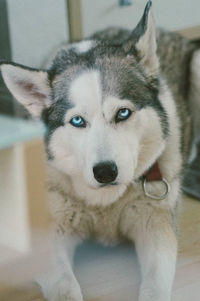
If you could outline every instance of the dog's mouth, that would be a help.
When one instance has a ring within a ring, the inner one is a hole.
[[[101,188],[105,187],[109,187],[119,185],[119,183],[117,182],[112,182],[110,183],[104,183],[99,186]]]

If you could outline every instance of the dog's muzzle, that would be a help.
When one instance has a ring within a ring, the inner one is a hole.
[[[118,173],[118,169],[116,163],[112,161],[103,161],[97,164],[93,167],[93,173],[95,178],[99,183],[108,184],[112,183],[117,177]]]

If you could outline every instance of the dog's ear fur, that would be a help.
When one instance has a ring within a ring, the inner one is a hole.
[[[33,116],[40,117],[42,112],[44,108],[49,106],[51,101],[50,100],[50,87],[48,81],[48,74],[46,71],[42,71],[25,67],[17,64],[9,63],[0,63],[0,69],[5,83],[12,94]]]
[[[143,15],[136,27],[132,32],[130,36],[127,41],[125,41],[123,46],[126,52],[130,54],[134,54],[139,61],[145,68],[148,74],[153,76],[157,74],[159,67],[159,60],[156,52],[157,50],[156,35],[156,31],[154,21],[152,14],[152,2],[148,1],[145,8]]]

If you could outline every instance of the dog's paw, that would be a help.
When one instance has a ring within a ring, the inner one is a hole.
[[[56,292],[52,294],[48,299],[48,301],[83,301],[83,299],[81,295],[76,295],[72,292]]]
[[[142,291],[140,291],[139,300],[140,301],[169,301],[171,300],[170,295],[170,293],[166,293],[160,292],[162,291],[157,288],[151,288],[149,287]]]
[[[78,284],[74,283],[70,285],[64,281],[58,283],[51,291],[47,299],[49,301],[83,301],[83,299],[80,288]]]
[[[83,301],[83,300],[82,296],[75,296],[74,293],[70,292],[65,292],[67,293],[61,292],[56,292],[52,294],[48,299],[48,301]]]

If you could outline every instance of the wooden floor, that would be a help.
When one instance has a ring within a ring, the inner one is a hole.
[[[109,248],[104,248],[91,242],[87,242],[77,250],[75,261],[75,273],[80,283],[86,300],[95,301],[137,301],[138,290],[140,279],[140,274],[135,253],[130,247],[124,246]],[[175,280],[174,284],[172,301],[200,301],[200,201],[190,199],[185,197],[183,203],[180,214],[180,229],[179,250]],[[8,285],[6,289],[4,284],[0,282],[0,301],[39,301],[43,300],[38,287],[30,282],[27,284],[21,285],[13,289]],[[1,272],[1,258],[0,260],[0,274]]]

